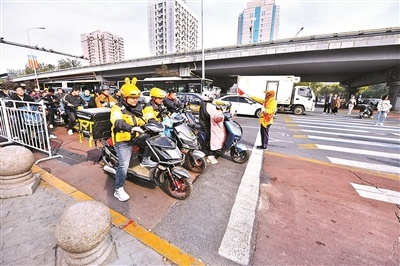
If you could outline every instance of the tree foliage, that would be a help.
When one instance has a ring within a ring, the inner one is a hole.
[[[309,82],[300,82],[295,85],[298,86],[308,86],[312,88],[318,98],[319,97],[324,96],[331,93],[333,94],[337,94],[343,98],[349,97],[351,95],[347,95],[347,88],[343,87],[338,83],[331,83]],[[388,94],[389,88],[386,84],[377,84],[374,85],[359,87],[357,91],[355,96],[359,96],[365,98],[371,97],[372,98],[381,98],[383,95]]]
[[[78,67],[82,67],[81,62],[75,59],[72,60],[68,58],[69,59],[62,59],[58,60],[58,65],[56,66],[52,64],[39,63],[39,65],[35,72],[39,73],[52,71],[71,68]],[[34,74],[35,70],[27,65],[26,64],[24,69],[17,70],[9,69],[8,68],[7,72],[16,74],[18,76],[30,75]]]
[[[68,58],[69,59],[62,59],[58,60],[58,69],[64,69],[77,67],[81,67],[81,62],[75,59],[72,60]]]
[[[156,68],[155,71],[155,77],[179,77],[179,73],[176,71],[171,71],[169,70],[167,65],[162,64],[160,68]]]

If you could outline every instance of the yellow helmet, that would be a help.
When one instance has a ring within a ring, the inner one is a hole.
[[[153,97],[160,98],[164,98],[166,95],[165,91],[159,88],[155,87],[153,87],[150,91],[150,96]]]
[[[136,85],[137,79],[136,77],[132,78],[132,82],[130,82],[130,80],[127,76],[125,79],[125,83],[121,88],[121,94],[126,98],[131,97],[133,98],[140,97],[141,92],[140,91]]]

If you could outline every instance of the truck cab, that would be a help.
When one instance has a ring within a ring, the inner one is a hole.
[[[294,84],[300,82],[300,77],[292,76],[238,76],[238,91],[251,95],[262,97],[264,96],[263,90],[274,90],[278,108],[278,111],[289,111],[296,115],[300,115],[307,111],[315,111],[316,98],[312,88],[305,86],[294,86]]]
[[[293,100],[291,104],[290,109],[293,113],[293,114],[300,115],[304,113],[306,111],[314,111],[315,109],[316,99],[315,95],[313,91],[310,87],[306,86],[295,86],[293,90],[293,96],[292,98]]]

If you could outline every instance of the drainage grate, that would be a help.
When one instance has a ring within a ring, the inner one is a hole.
[[[71,151],[60,148],[59,147],[57,154],[59,154],[63,156],[62,158],[56,158],[59,160],[70,165],[74,165],[82,163],[88,161],[88,159],[84,156],[83,155],[71,152]]]

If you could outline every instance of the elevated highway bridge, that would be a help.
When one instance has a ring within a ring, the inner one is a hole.
[[[336,33],[276,40],[255,44],[230,46],[208,49],[204,50],[205,72],[206,77],[214,80],[215,85],[224,88],[229,88],[235,81],[237,75],[293,75],[300,76],[302,81],[315,82],[339,82],[349,89],[350,93],[358,87],[382,83],[389,83],[391,99],[397,98],[400,87],[400,27],[386,28]],[[153,76],[156,68],[167,65],[169,70],[176,71],[182,76],[194,75],[202,76],[202,50],[191,52],[170,54],[166,55],[125,60],[121,62],[104,64],[42,73],[38,74],[39,82],[63,80],[94,79],[104,81],[116,81],[135,76],[139,79]],[[12,81],[20,81],[33,80],[35,76],[31,75],[16,78]]]

